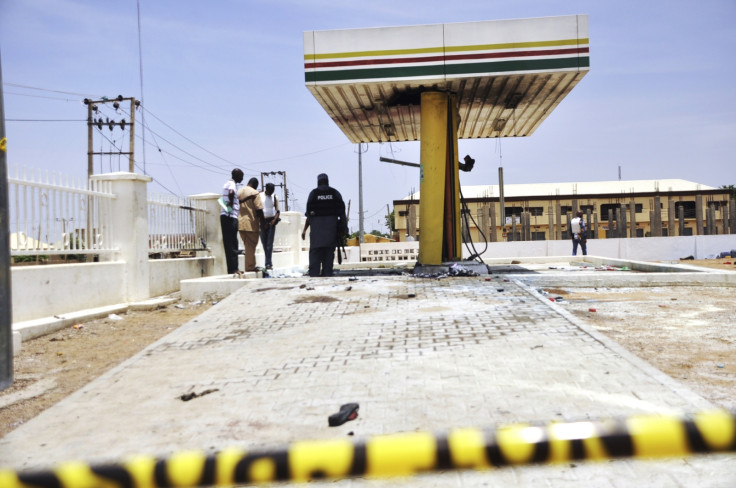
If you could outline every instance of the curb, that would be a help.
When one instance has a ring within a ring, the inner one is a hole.
[[[164,307],[179,301],[179,297],[162,296],[142,301],[108,306],[90,309],[21,322],[12,324],[13,342],[13,356],[17,355],[21,349],[22,342],[37,338],[57,331],[76,324],[106,317],[111,314],[124,313],[128,311],[144,311],[153,310]]]

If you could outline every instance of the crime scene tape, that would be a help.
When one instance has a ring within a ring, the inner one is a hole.
[[[374,436],[361,443],[344,440],[298,441],[281,450],[249,453],[239,448],[230,448],[211,455],[200,452],[180,452],[165,458],[137,457],[120,464],[92,466],[81,462],[64,463],[49,471],[23,472],[0,470],[0,488],[143,488],[247,485],[275,481],[304,481],[329,478],[406,476],[422,472],[458,469],[486,469],[503,466],[630,457],[654,458],[661,457],[682,457],[690,454],[736,452],[736,413],[719,410],[698,413],[688,417],[636,416],[620,419],[563,423],[553,422],[545,425],[517,424],[491,429],[457,428],[440,437],[426,432],[417,432]]]
[[[7,138],[4,137],[0,139],[0,151],[5,152],[6,152],[7,146]]]

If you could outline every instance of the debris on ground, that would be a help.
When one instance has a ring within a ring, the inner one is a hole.
[[[206,390],[205,390],[200,393],[192,392],[184,394],[179,397],[182,401],[189,401],[192,399],[200,397],[220,390],[216,389],[208,389]]]
[[[471,269],[468,268],[458,263],[453,263],[449,268],[448,274],[451,276],[478,276],[479,274]]]
[[[358,415],[359,403],[348,403],[341,406],[339,412],[336,413],[329,416],[328,421],[329,426],[332,427],[338,426],[355,419]]]

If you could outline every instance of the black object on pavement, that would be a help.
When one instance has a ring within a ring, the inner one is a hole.
[[[341,406],[339,412],[334,414],[330,415],[328,420],[329,426],[333,427],[341,425],[348,421],[356,419],[358,415],[359,403],[349,403]]]

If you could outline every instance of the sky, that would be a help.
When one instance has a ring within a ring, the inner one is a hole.
[[[465,22],[581,14],[589,15],[590,71],[529,138],[459,140],[459,152],[476,158],[474,171],[461,174],[461,185],[495,185],[502,165],[505,184],[604,181],[625,180],[680,178],[715,187],[736,183],[736,1],[728,0],[681,1],[471,0],[446,1],[430,0],[213,0],[208,2],[180,0],[0,0],[0,47],[8,165],[84,179],[87,173],[87,109],[82,99],[132,97],[143,102],[136,114],[135,171],[153,176],[150,193],[184,195],[219,192],[234,166],[242,168],[247,178],[266,172],[285,171],[291,209],[303,212],[309,191],[316,186],[316,175],[325,172],[350,206],[350,230],[357,230],[359,199],[358,145],[351,144],[305,87],[303,61],[303,31]],[[420,189],[418,169],[378,161],[380,157],[419,162],[419,142],[364,144],[362,148],[364,231],[385,231],[386,206]],[[128,131],[104,129],[94,134],[94,151],[127,151]],[[127,171],[129,163],[124,155],[96,157],[94,172]],[[126,101],[117,114],[108,103],[101,108],[106,118],[129,120]],[[283,182],[278,176],[268,176],[265,181]]]

